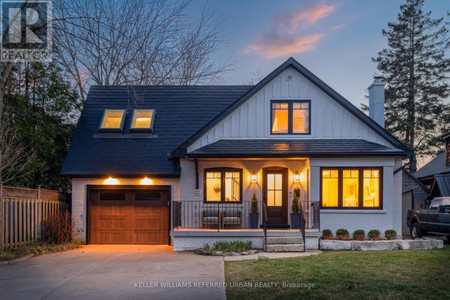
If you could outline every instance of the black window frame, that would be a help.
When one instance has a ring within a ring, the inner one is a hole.
[[[320,167],[320,209],[341,210],[383,210],[383,191],[384,193],[383,184],[383,167],[376,167]],[[379,170],[379,207],[364,207],[363,202],[363,194],[364,170]],[[358,202],[359,202],[357,207],[343,207],[343,194],[342,190],[343,178],[343,170],[354,170],[357,169],[359,173],[358,182]],[[332,206],[323,206],[323,175],[322,177],[323,170],[338,170],[338,206],[330,207]]]
[[[154,129],[154,122],[156,114],[156,110],[154,109],[149,108],[147,109],[143,108],[141,109],[133,109],[132,118],[131,117],[130,128],[130,132],[137,133],[152,133],[154,132],[153,127]],[[133,126],[135,115],[135,113],[138,111],[152,111],[152,113],[150,127],[146,128],[134,128]]]
[[[204,169],[203,178],[203,187],[204,193],[203,200],[205,204],[210,203],[215,203],[238,204],[242,204],[243,193],[243,169],[239,168],[219,167],[216,167],[212,168],[206,168]],[[240,187],[240,200],[238,201],[225,201],[225,188],[224,190],[225,182],[225,172],[239,172]],[[206,190],[207,182],[207,178],[206,176],[207,172],[220,172],[221,174],[221,200],[219,201],[207,201],[207,194]]]
[[[127,113],[126,109],[104,109],[103,116],[100,124],[99,131],[103,133],[103,132],[110,133],[120,133],[123,131],[123,127],[126,117],[126,113]],[[122,111],[122,117],[121,121],[120,126],[119,128],[106,128],[102,127],[105,120],[106,115],[108,111]]]
[[[304,99],[300,100],[271,100],[270,105],[270,134],[273,135],[311,135],[311,100],[309,99]],[[308,132],[302,133],[294,133],[293,130],[293,104],[295,103],[307,103],[308,105]],[[288,104],[288,132],[286,133],[275,133],[271,130],[273,130],[273,104],[278,104],[276,103],[284,104]]]

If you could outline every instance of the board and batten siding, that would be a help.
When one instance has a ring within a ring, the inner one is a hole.
[[[295,139],[327,138],[358,139],[363,139],[388,146],[392,146],[384,138],[380,136],[355,116],[294,69],[288,68],[259,91],[196,141],[188,148],[188,152],[192,151],[221,139],[246,139],[250,138]],[[311,100],[311,135],[270,135],[271,116],[270,100]]]

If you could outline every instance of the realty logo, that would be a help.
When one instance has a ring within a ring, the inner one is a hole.
[[[51,41],[52,37],[51,14],[51,1],[2,1],[1,5],[2,19],[1,61],[6,62],[51,62],[52,46]]]

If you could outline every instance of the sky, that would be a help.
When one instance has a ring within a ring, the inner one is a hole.
[[[232,70],[224,74],[217,84],[248,84],[256,79],[261,79],[286,60],[292,56],[309,70],[358,107],[362,102],[366,102],[367,88],[373,81],[373,76],[377,74],[376,65],[372,60],[386,45],[386,38],[382,36],[382,29],[387,29],[387,22],[395,22],[400,6],[405,0],[299,0],[295,1],[287,0],[193,0],[189,10],[194,19],[205,7],[213,12],[214,21],[221,22],[222,37],[225,42],[216,53],[216,59],[220,62],[228,61],[232,63]],[[450,9],[450,0],[425,0],[424,11],[431,11],[434,18],[444,17]]]

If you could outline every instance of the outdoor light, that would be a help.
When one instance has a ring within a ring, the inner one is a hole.
[[[300,181],[303,182],[305,181],[305,175],[306,174],[302,173],[300,175]]]
[[[252,183],[256,183],[257,181],[257,174],[253,172],[251,175],[251,181]]]
[[[298,169],[294,174],[294,182],[300,182],[300,174],[298,173]]]
[[[104,182],[102,183],[109,185],[115,185],[119,183],[119,181],[117,179],[110,177],[108,179],[104,180]]]
[[[153,181],[150,179],[146,177],[140,181],[140,184],[143,185],[149,185],[153,184]]]

